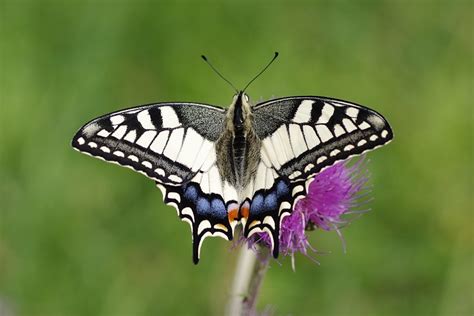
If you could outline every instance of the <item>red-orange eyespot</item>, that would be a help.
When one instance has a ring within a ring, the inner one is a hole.
[[[238,210],[237,208],[233,208],[228,211],[228,217],[229,223],[232,222],[238,218]]]
[[[245,205],[240,208],[240,212],[241,216],[247,219],[249,216],[249,207]]]

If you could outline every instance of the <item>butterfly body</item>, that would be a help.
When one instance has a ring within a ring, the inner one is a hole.
[[[238,189],[239,199],[243,199],[244,190],[248,185],[254,176],[260,156],[261,141],[257,138],[254,128],[252,118],[251,106],[248,102],[248,96],[241,92],[233,98],[234,100],[226,112],[226,119],[224,132],[216,144],[218,147],[216,151],[219,155],[217,162],[222,178]]]
[[[322,97],[289,97],[268,101],[252,106],[245,92],[238,92],[228,109],[197,103],[160,103],[142,106],[108,114],[93,120],[82,127],[73,138],[72,145],[77,150],[133,169],[154,180],[163,193],[164,202],[177,208],[179,217],[190,224],[193,237],[193,260],[198,263],[202,241],[209,236],[219,236],[229,240],[233,238],[236,225],[242,224],[244,237],[248,237],[257,232],[267,232],[271,238],[273,253],[276,258],[279,252],[279,232],[282,219],[290,214],[297,201],[305,196],[309,185],[317,173],[337,162],[389,143],[393,136],[389,123],[377,112],[351,102]]]

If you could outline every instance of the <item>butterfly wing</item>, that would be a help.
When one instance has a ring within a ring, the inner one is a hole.
[[[297,201],[306,195],[308,187],[316,174],[337,162],[379,147],[389,142],[393,137],[392,130],[383,116],[373,110],[354,103],[325,97],[288,97],[258,104],[253,109],[255,131],[262,144],[260,155],[261,160],[255,178],[249,213],[244,229],[244,235],[249,236],[256,232],[267,231],[272,239],[274,256],[278,256],[279,231],[282,218],[291,213]],[[261,177],[266,179],[262,184]]]
[[[225,109],[204,104],[188,103],[161,103],[133,108],[108,114],[93,120],[82,127],[73,138],[71,146],[82,152],[130,168],[154,180],[162,191],[165,202],[175,207],[180,218],[190,224],[193,237],[193,259],[196,264],[199,258],[199,250],[203,239],[211,235],[220,236],[230,240],[233,236],[233,226],[229,223],[227,208],[235,204],[236,196],[231,188],[224,189],[216,164],[215,142],[223,131],[225,116]]]

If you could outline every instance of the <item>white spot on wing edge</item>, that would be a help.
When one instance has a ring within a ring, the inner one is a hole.
[[[353,149],[354,149],[354,145],[349,144],[344,147],[344,151],[349,151]]]
[[[155,168],[155,173],[157,173],[159,175],[163,177],[165,177],[166,173],[165,172],[162,168],[157,168],[156,170]]]
[[[272,229],[275,229],[275,223],[274,219],[270,216],[266,216],[263,221],[263,224],[266,224],[272,227]]]
[[[318,164],[319,164],[325,161],[326,159],[327,161],[327,157],[326,156],[322,156],[318,158],[316,162]]]
[[[181,214],[188,216],[192,218],[192,221],[195,221],[194,214],[191,208],[190,207],[186,207],[181,210]]]
[[[357,146],[362,146],[366,144],[367,142],[367,141],[363,139],[361,140],[357,143]]]
[[[142,165],[146,167],[147,168],[151,169],[152,168],[152,164],[148,161],[142,161]]]
[[[290,180],[292,180],[296,178],[301,175],[301,172],[298,170],[294,171],[289,177]]]
[[[181,202],[181,197],[178,193],[174,192],[169,192],[167,195],[168,198],[171,199],[176,200],[178,203]]]
[[[118,125],[124,122],[125,118],[123,115],[114,115],[110,117],[110,121],[112,124],[113,125]]]
[[[303,191],[304,191],[304,187],[302,185],[298,185],[294,187],[292,191],[292,195],[293,197],[297,195],[299,193]]]
[[[77,142],[79,145],[83,145],[85,143],[85,139],[83,137],[79,137],[77,140]]]
[[[210,221],[206,220],[202,220],[197,229],[197,234],[200,235],[204,230],[212,227]]]
[[[340,150],[338,149],[334,149],[334,150],[330,152],[330,156],[335,156],[339,154],[340,152]]]
[[[225,232],[228,232],[228,230],[226,226],[222,224],[218,223],[213,226],[213,228],[216,230],[221,230]],[[219,232],[217,231],[215,231],[213,235],[218,235]],[[227,239],[227,236],[224,238]]]
[[[106,153],[110,153],[110,149],[109,148],[105,146],[101,146],[100,149],[102,151]]]
[[[184,180],[182,178],[176,175],[170,175],[168,178],[172,181],[175,182],[180,183]]]
[[[288,210],[292,208],[290,207],[292,207],[290,203],[286,201],[285,201],[281,203],[279,209],[279,215],[283,212],[287,211]]]

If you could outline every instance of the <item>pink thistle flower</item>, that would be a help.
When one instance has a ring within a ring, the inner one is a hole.
[[[339,229],[352,221],[341,217],[346,214],[362,213],[368,210],[353,211],[354,209],[368,201],[367,196],[367,181],[369,176],[366,168],[366,161],[363,157],[351,165],[349,161],[337,163],[316,175],[314,181],[310,184],[307,195],[297,203],[291,215],[283,218],[280,235],[280,254],[293,256],[298,252],[307,255],[308,249],[315,251],[308,242],[306,232],[317,228],[325,230],[336,230],[341,237]],[[270,247],[271,243],[267,233],[258,233],[247,240],[249,248],[256,249],[255,244]]]

